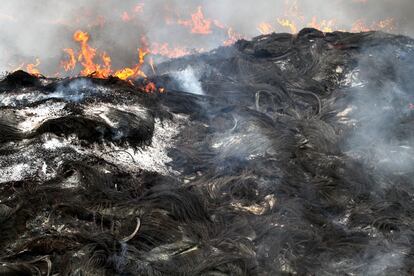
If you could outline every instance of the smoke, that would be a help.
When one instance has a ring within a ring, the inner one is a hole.
[[[199,95],[203,95],[204,93],[202,89],[202,87],[198,76],[197,78],[196,73],[194,70],[191,66],[189,66],[185,69],[180,71],[174,72],[170,75],[176,80],[179,85],[181,90]]]
[[[414,87],[414,83],[409,72],[412,72],[412,63],[414,59],[414,51],[400,49],[399,47],[388,45],[380,45],[365,50],[356,69],[359,73],[356,82],[362,84],[350,91],[352,96],[349,115],[352,120],[359,122],[348,142],[348,146],[351,154],[357,157],[361,153],[370,157],[368,167],[372,168],[377,171],[377,176],[406,173],[414,166],[414,151],[412,147],[414,141],[407,124],[412,116],[412,105],[414,98],[411,91]],[[379,184],[385,181],[378,181]]]
[[[388,192],[393,188],[402,189],[404,185],[412,187],[413,183],[412,179],[408,178],[402,183],[395,180],[403,176],[410,175],[414,166],[413,133],[409,125],[413,117],[412,107],[414,82],[411,76],[413,68],[414,54],[413,45],[408,45],[385,42],[381,44],[364,47],[357,58],[358,64],[347,78],[344,86],[345,94],[349,101],[344,111],[338,115],[348,117],[347,123],[353,127],[344,144],[344,152],[350,157],[363,163],[364,172],[372,177],[375,181],[370,190],[371,195],[380,197]],[[373,243],[366,247],[362,255],[358,255],[351,260],[345,259],[335,262],[329,263],[325,269],[330,270],[353,269],[357,267],[363,267],[363,275],[391,275],[403,268],[409,247],[400,245],[411,235],[411,230],[400,230],[395,232],[391,231],[393,238],[383,237],[384,243]],[[372,231],[371,236],[382,235],[382,233],[374,231],[368,227],[366,231]],[[378,220],[383,219],[381,212],[376,212],[374,217]],[[347,223],[346,230],[350,231],[355,230]]]
[[[86,97],[104,93],[104,91],[98,86],[93,84],[91,80],[87,79],[75,79],[75,80],[63,85],[64,84],[59,84],[56,88],[54,92],[46,94],[38,91],[31,91],[24,93],[5,93],[0,95],[0,106],[18,106],[22,104],[29,103],[34,103],[42,100],[51,99],[63,99],[74,102],[78,102],[83,100]]]
[[[0,71],[17,69],[21,64],[34,63],[37,56],[42,61],[39,67],[45,74],[53,74],[59,71],[60,62],[65,56],[61,49],[78,46],[72,40],[72,35],[76,30],[81,29],[90,33],[93,47],[103,50],[111,55],[114,67],[132,66],[137,60],[136,48],[142,47],[141,37],[146,36],[149,43],[168,44],[168,48],[185,47],[189,49],[208,50],[221,46],[228,37],[229,27],[241,37],[249,38],[260,34],[257,29],[258,25],[263,22],[269,22],[276,32],[285,32],[290,30],[277,23],[276,19],[288,17],[296,22],[298,28],[306,27],[314,16],[317,21],[334,19],[338,29],[349,29],[356,20],[363,19],[369,27],[372,21],[394,18],[395,32],[413,35],[414,23],[411,13],[414,7],[414,2],[410,0],[391,1],[387,0],[336,0],[332,1],[278,0],[223,0],[198,0],[194,1],[174,0],[128,0],[122,1],[100,0],[87,0],[62,1],[42,0],[37,1],[24,0],[4,1],[0,7],[0,17],[2,42],[0,46]],[[177,23],[181,21],[189,21],[200,5],[206,20],[211,20],[210,34],[191,34],[191,26]]]

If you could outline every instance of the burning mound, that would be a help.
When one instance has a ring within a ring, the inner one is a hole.
[[[84,77],[68,79],[51,79],[38,77],[19,71],[5,77],[0,83],[0,213],[1,275],[56,274],[105,275],[409,275],[413,272],[414,154],[414,102],[413,87],[414,41],[406,37],[374,32],[356,34],[336,32],[325,34],[313,29],[303,29],[298,35],[276,34],[262,36],[208,53],[185,57],[160,64],[157,75],[146,80],[166,89],[166,93],[145,93],[141,82],[124,82],[117,78],[99,79]]]

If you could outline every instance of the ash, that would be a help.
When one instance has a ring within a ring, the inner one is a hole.
[[[38,78],[21,71],[5,76],[0,83],[0,243],[0,274],[15,275],[412,275],[414,266],[414,169],[414,41],[406,37],[373,32],[355,34],[338,32],[324,34],[313,29],[304,29],[298,35],[271,34],[202,54],[168,61],[158,65],[158,74],[150,80],[166,88],[166,94],[143,93],[135,85],[112,78],[103,80],[89,78],[55,79]]]

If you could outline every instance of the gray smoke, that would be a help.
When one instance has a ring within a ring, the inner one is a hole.
[[[396,33],[413,34],[414,20],[411,15],[414,5],[412,0],[399,0],[395,1],[385,0],[335,0],[331,1],[313,0],[255,0],[198,0],[194,1],[176,0],[126,0],[122,1],[104,0],[83,0],[63,1],[41,0],[36,1],[26,0],[11,0],[0,3],[0,22],[2,26],[0,33],[2,40],[0,44],[0,71],[13,70],[23,63],[34,63],[37,56],[41,61],[40,69],[47,74],[53,74],[58,70],[60,60],[65,56],[62,49],[67,47],[76,48],[77,44],[72,41],[73,32],[80,29],[91,33],[91,45],[107,52],[112,56],[114,67],[131,66],[136,62],[137,56],[136,49],[143,44],[139,41],[144,34],[150,43],[169,43],[170,47],[183,46],[193,49],[201,49],[208,50],[223,45],[223,41],[228,38],[227,29],[231,27],[236,32],[247,38],[259,35],[257,27],[261,22],[270,22],[276,32],[285,32],[289,30],[277,24],[276,19],[288,16],[292,19],[295,11],[298,28],[305,27],[314,15],[318,21],[325,19],[336,19],[338,28],[349,29],[356,20],[363,18],[368,26],[374,21],[385,19],[391,17],[395,19]],[[190,35],[191,28],[177,24],[178,19],[188,20],[198,7],[202,5],[205,18],[218,20],[221,24],[212,24],[212,33],[208,35]],[[121,19],[126,11],[130,20],[126,23]],[[137,5],[143,5],[141,11]]]
[[[349,116],[359,123],[351,138],[348,142],[350,153],[356,157],[362,152],[368,157],[371,162],[368,166],[372,169],[378,170],[377,176],[406,173],[413,169],[414,161],[413,140],[410,135],[400,130],[411,115],[411,105],[413,101],[412,90],[414,83],[411,76],[412,68],[411,63],[414,53],[408,46],[406,51],[394,46],[380,46],[366,50],[364,57],[359,60],[359,64],[355,71],[357,73],[356,82],[360,84],[353,92],[352,107]],[[372,80],[379,80],[374,85]]]

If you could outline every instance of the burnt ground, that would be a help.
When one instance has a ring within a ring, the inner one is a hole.
[[[233,46],[160,64],[153,80],[168,91],[163,94],[146,94],[130,84],[116,79],[101,80],[89,78],[55,79],[37,78],[20,71],[6,76],[0,83],[0,275],[411,275],[414,271],[414,169],[414,93],[414,41],[406,37],[374,32],[356,34],[335,32],[325,34],[312,29],[304,29],[298,35],[274,34],[238,42]]]

